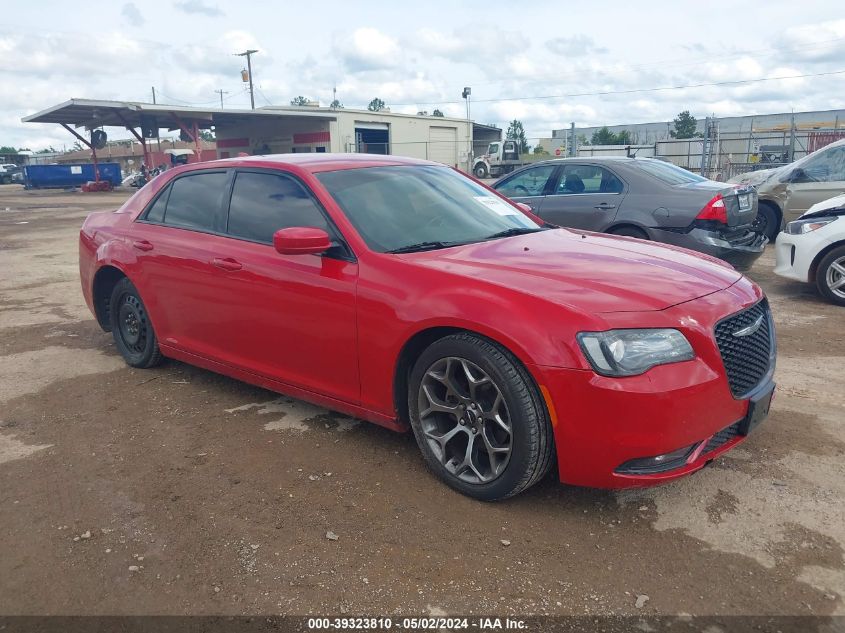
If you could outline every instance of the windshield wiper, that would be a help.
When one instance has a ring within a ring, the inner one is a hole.
[[[488,236],[484,239],[488,240],[521,235],[542,231],[546,229],[543,227],[537,227],[533,228],[527,227],[515,227],[498,232]]]
[[[444,248],[459,244],[459,242],[427,241],[408,245],[386,251],[386,253],[390,253],[392,254],[414,252]]]

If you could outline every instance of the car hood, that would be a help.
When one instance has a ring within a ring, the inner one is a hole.
[[[845,214],[845,193],[817,203],[811,206],[800,218],[805,218],[809,216],[834,215],[841,215]]]
[[[729,183],[746,184],[755,186],[763,183],[773,176],[776,172],[780,171],[780,167],[777,168],[763,169],[745,173],[735,176],[728,180]]]
[[[561,229],[555,229],[514,237],[453,247],[446,249],[401,255],[421,266],[484,281],[587,312],[623,312],[661,310],[729,287],[741,279],[741,274],[719,260],[685,250],[635,239]]]

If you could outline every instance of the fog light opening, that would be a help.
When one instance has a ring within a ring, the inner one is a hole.
[[[685,465],[699,443],[698,443],[667,453],[655,456],[632,459],[620,465],[615,471],[617,474],[634,475],[639,475],[660,473],[670,471],[681,467]]]

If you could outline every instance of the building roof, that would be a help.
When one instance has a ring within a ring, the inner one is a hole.
[[[221,109],[121,101],[78,99],[72,99],[23,118],[23,123],[50,123],[71,125],[91,129],[107,126],[126,127],[141,127],[141,116],[155,116],[159,127],[175,130],[180,128],[179,120],[192,125],[195,121],[202,130],[220,124],[231,124],[263,117],[283,117],[309,119],[337,120],[339,114],[347,113],[356,115],[419,118],[465,122],[466,119],[377,111],[350,109],[336,109],[310,106],[268,106],[255,109]]]
[[[206,129],[221,123],[233,123],[265,116],[276,117],[282,115],[297,118],[313,118],[327,120],[336,120],[336,112],[328,109],[299,107],[294,110],[287,108],[272,109],[260,108],[255,110],[245,109],[233,109],[227,110],[137,102],[79,99],[71,99],[64,102],[23,118],[23,123],[47,123],[64,124],[93,129],[105,126],[130,127],[141,127],[141,116],[155,116],[159,127],[175,130],[180,128],[179,120],[192,124],[196,122],[201,129]]]

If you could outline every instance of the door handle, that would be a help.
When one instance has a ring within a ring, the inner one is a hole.
[[[616,208],[616,205],[612,205],[605,203],[599,203],[601,204],[595,206],[594,208],[600,210],[610,210]]]
[[[239,262],[231,258],[212,258],[212,264],[217,267],[227,271],[236,271],[242,269],[243,265]]]
[[[153,249],[153,244],[146,240],[134,240],[133,243],[133,247],[139,250],[144,251],[149,251]]]

